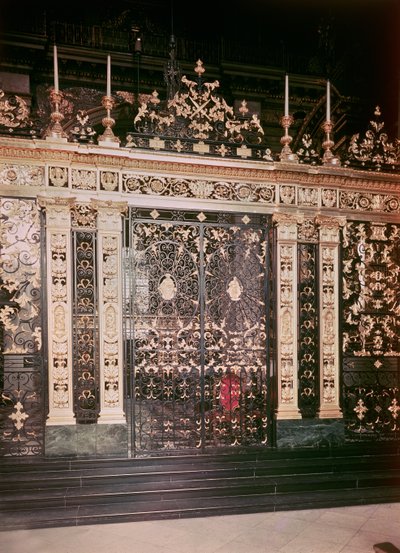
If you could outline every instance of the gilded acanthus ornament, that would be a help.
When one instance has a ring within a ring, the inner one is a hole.
[[[6,95],[4,91],[0,88],[0,132],[5,131],[9,134],[36,136],[38,130],[34,128],[34,125],[30,117],[30,111],[27,102],[21,97],[17,95]]]
[[[167,145],[172,149],[179,151],[186,149],[183,141],[192,140],[197,144],[202,143],[203,147],[201,153],[213,153],[223,157],[234,154],[233,146],[246,144],[251,145],[259,145],[263,141],[264,133],[257,115],[251,114],[244,99],[241,104],[239,117],[235,116],[234,111],[217,92],[219,81],[208,82],[204,81],[202,76],[205,71],[202,61],[198,60],[195,69],[198,78],[194,81],[190,80],[185,76],[181,77],[182,88],[166,104],[159,99],[158,92],[154,91],[147,103],[142,103],[134,120],[135,131],[143,135],[152,135],[164,138],[158,141],[161,148],[166,147],[165,139],[169,138],[178,141]],[[130,132],[127,138],[127,147],[143,147],[143,138],[137,138]],[[214,143],[212,151],[204,141],[210,141]],[[148,145],[155,147],[154,140]]]
[[[351,166],[360,166],[367,169],[377,171],[386,170],[398,170],[400,165],[400,142],[397,138],[394,143],[389,142],[388,135],[383,131],[384,127],[384,122],[380,120],[381,112],[378,105],[374,111],[375,119],[370,121],[368,130],[366,131],[365,135],[362,139],[359,133],[352,136],[348,150],[348,158],[345,164]]]

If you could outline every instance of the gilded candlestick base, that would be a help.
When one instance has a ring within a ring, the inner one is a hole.
[[[53,111],[50,115],[51,122],[45,133],[46,140],[60,140],[65,141],[67,140],[67,136],[62,127],[61,122],[64,118],[63,114],[59,110],[59,106],[62,100],[62,95],[60,92],[53,89],[50,93],[50,101],[53,106]]]
[[[284,128],[285,132],[284,136],[281,137],[280,141],[283,146],[280,155],[280,160],[287,162],[298,162],[298,156],[294,153],[292,151],[290,147],[290,143],[292,142],[292,138],[287,131],[293,122],[293,117],[289,115],[282,117],[281,122],[281,126]]]
[[[106,109],[107,115],[102,119],[102,123],[105,129],[102,135],[99,136],[98,141],[99,145],[101,143],[106,145],[119,146],[120,139],[113,134],[112,128],[115,124],[115,120],[111,117],[110,113],[114,105],[114,99],[110,96],[104,96],[102,99],[102,106]]]
[[[334,143],[331,138],[331,134],[333,126],[332,122],[327,120],[322,126],[322,128],[326,134],[326,138],[321,147],[325,150],[322,159],[324,165],[336,166],[340,166],[341,164],[340,158],[333,154],[332,149],[334,147]]]

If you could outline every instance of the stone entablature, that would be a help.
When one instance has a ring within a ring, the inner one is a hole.
[[[248,205],[266,212],[274,212],[283,208],[290,210],[314,210],[345,214],[349,217],[383,217],[397,220],[400,214],[400,175],[361,171],[342,167],[314,167],[293,163],[228,160],[161,153],[150,153],[137,150],[130,152],[112,148],[71,144],[58,141],[13,139],[0,138],[0,185],[2,192],[8,195],[20,195],[22,191],[25,196],[33,197],[46,191],[53,195],[73,193],[81,196],[118,199],[126,201],[152,204],[154,199],[198,200],[217,205],[223,203],[225,209],[242,209]]]

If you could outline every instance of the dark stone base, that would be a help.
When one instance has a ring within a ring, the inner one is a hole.
[[[46,427],[45,436],[45,456],[50,457],[64,456],[73,457],[128,457],[128,438],[127,425],[123,424],[103,424],[77,425],[68,426],[50,426]]]
[[[345,444],[344,422],[343,419],[299,419],[294,420],[276,420],[276,446],[285,448],[308,447],[318,447],[340,446]]]

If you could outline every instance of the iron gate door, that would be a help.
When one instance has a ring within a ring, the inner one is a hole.
[[[202,450],[220,447],[262,445],[270,442],[268,351],[269,336],[267,318],[269,311],[267,256],[268,248],[268,218],[263,216],[213,213],[166,212],[131,209],[125,225],[124,270],[124,334],[125,338],[127,410],[130,416],[133,455],[170,450]]]

